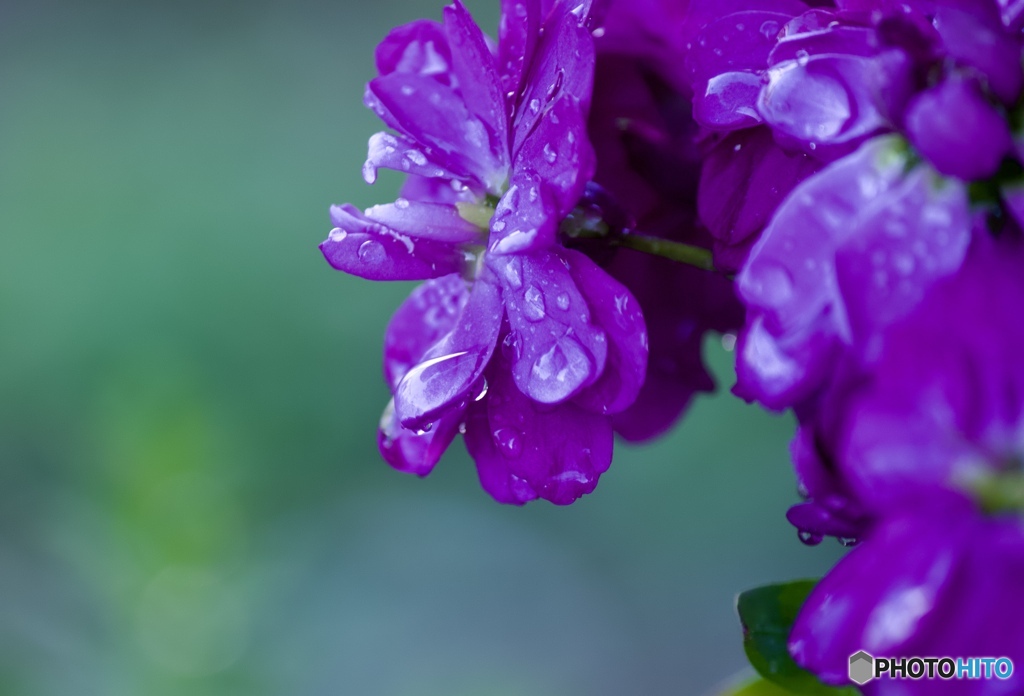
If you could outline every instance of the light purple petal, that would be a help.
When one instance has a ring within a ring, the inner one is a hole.
[[[430,240],[455,244],[473,242],[479,243],[483,241],[483,233],[477,226],[463,218],[455,205],[414,201],[399,197],[394,203],[373,206],[365,211],[365,215],[398,233],[405,234],[420,240]]]
[[[364,101],[386,124],[415,141],[442,154],[447,168],[464,179],[474,180],[493,193],[499,193],[506,176],[504,143],[500,149],[493,142],[484,123],[472,114],[455,90],[428,77],[398,72],[376,78],[368,84]]]
[[[843,299],[852,341],[860,347],[865,358],[871,360],[878,352],[881,329],[900,318],[917,305],[936,279],[952,274],[962,266],[971,238],[971,220],[967,191],[959,181],[940,179],[929,167],[921,166],[908,173],[884,199],[890,204],[864,214],[858,222],[858,232],[839,245],[835,254],[835,268],[839,291]]]
[[[561,255],[568,261],[570,273],[577,287],[586,300],[592,314],[593,322],[604,330],[608,345],[606,365],[599,379],[576,396],[573,403],[597,413],[610,414],[619,413],[631,405],[636,399],[646,375],[648,351],[647,331],[639,303],[629,290],[614,279],[587,257],[577,251],[565,250]]]
[[[541,17],[541,0],[501,0],[501,17],[499,27],[499,42],[498,65],[501,76],[501,85],[510,102],[507,106],[509,114],[514,105],[524,73],[528,67],[527,62],[532,55],[539,36]]]
[[[378,168],[385,168],[409,174],[430,178],[459,179],[457,175],[448,169],[448,156],[423,146],[407,137],[386,132],[378,132],[369,139],[367,159],[363,167],[363,179],[371,185],[376,181]]]
[[[560,505],[569,504],[594,489],[601,474],[607,470],[612,458],[613,436],[609,418],[585,410],[570,402],[549,406],[534,402],[520,391],[509,372],[507,362],[500,361],[488,375],[489,389],[485,400],[487,420],[473,417],[467,425],[467,446],[477,465],[482,483],[494,496],[496,492],[509,499],[502,502],[520,502],[533,494]]]
[[[757,110],[757,103],[762,87],[762,78],[756,73],[733,71],[719,74],[698,86],[693,99],[693,119],[701,125],[714,130],[733,130],[747,128],[758,124],[763,120]]]
[[[480,387],[480,380],[494,347],[502,317],[501,294],[496,286],[486,274],[476,279],[453,329],[427,351],[418,364],[411,368],[395,389],[395,409],[402,426],[411,429],[421,429],[453,410],[460,409],[473,396],[472,392]]]
[[[498,155],[500,164],[504,169],[508,163],[508,119],[505,109],[505,101],[495,63],[494,57],[486,45],[483,34],[461,2],[457,0],[444,9],[444,26],[452,53],[453,70],[458,79],[459,91],[469,110],[487,126],[492,143],[491,150]]]
[[[336,269],[371,280],[420,280],[438,277],[461,271],[465,258],[463,252],[456,245],[425,239],[416,239],[396,231],[379,222],[368,217],[352,206],[332,206],[331,215],[334,228],[320,247],[327,261]]]
[[[563,95],[570,95],[578,101],[582,113],[586,113],[589,108],[593,80],[594,60],[594,45],[590,32],[578,23],[578,18],[568,13],[562,22],[556,21],[557,12],[546,22],[543,34],[524,83],[526,87],[516,109],[512,128],[513,158],[517,157],[518,152],[546,112]]]
[[[595,164],[594,152],[587,137],[586,126],[577,101],[570,95],[563,95],[540,119],[536,129],[520,150],[513,168],[508,190],[497,205],[491,224],[490,251],[497,254],[521,253],[547,250],[555,245],[558,224],[580,199],[586,184],[593,175]]]
[[[437,22],[429,20],[419,20],[394,28],[376,48],[375,56],[378,73],[382,75],[398,72],[430,76],[445,84],[454,86],[451,73],[451,52],[442,26]]]
[[[453,329],[469,295],[468,283],[457,274],[453,274],[424,282],[415,288],[409,296],[393,314],[384,334],[384,375],[390,389],[394,390],[408,371],[421,360],[425,352]]]
[[[382,416],[378,433],[378,449],[387,463],[397,470],[422,476],[430,473],[459,431],[459,426],[464,414],[462,410],[456,410],[448,413],[439,420],[426,432],[415,432],[401,427],[394,410],[394,401],[392,398]]]
[[[541,403],[551,404],[566,400],[597,379],[604,369],[607,355],[607,339],[603,330],[591,323],[590,309],[570,275],[566,262],[556,252],[533,255],[488,256],[488,264],[501,280],[503,298],[512,332],[506,337],[503,349],[511,352],[512,371],[517,385],[524,394]]]
[[[783,408],[808,395],[818,386],[812,377],[820,376],[823,361],[828,362],[836,340],[849,340],[849,330],[835,275],[834,256],[837,248],[860,229],[860,220],[892,202],[886,195],[900,180],[906,162],[900,139],[883,137],[868,142],[853,154],[836,162],[800,184],[781,205],[737,278],[737,291],[748,307],[748,326],[741,338],[737,360],[738,392],[746,398],[755,398],[771,408]]]
[[[824,54],[780,62],[768,71],[768,83],[761,92],[757,109],[765,121],[772,127],[777,137],[803,148],[810,154],[826,161],[847,153],[862,140],[881,130],[889,129],[902,112],[910,93],[911,83],[910,63],[900,50],[890,50],[873,57],[836,54]]]

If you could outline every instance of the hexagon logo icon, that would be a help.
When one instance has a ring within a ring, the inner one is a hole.
[[[850,656],[849,661],[849,678],[855,683],[859,685],[864,685],[873,678],[873,664],[874,658],[867,652],[862,650]]]

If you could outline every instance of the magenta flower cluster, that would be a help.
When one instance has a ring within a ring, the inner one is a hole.
[[[592,491],[611,463],[614,433],[631,442],[653,438],[671,427],[697,394],[715,387],[700,357],[706,333],[737,334],[735,394],[772,410],[793,410],[799,425],[791,450],[802,501],[787,512],[806,544],[832,536],[854,549],[813,590],[793,629],[788,648],[797,662],[828,684],[845,684],[849,655],[1007,655],[1023,668],[1009,680],[947,683],[879,680],[864,686],[865,694],[1024,694],[1024,340],[1024,2],[1013,0],[607,0],[503,0],[497,41],[485,36],[459,2],[444,10],[444,22],[418,21],[394,29],[377,48],[377,76],[368,83],[364,102],[392,129],[372,136],[363,176],[372,184],[381,166],[408,174],[400,199],[362,211],[348,204],[332,208],[333,228],[321,248],[332,267],[373,280],[423,280],[393,316],[384,339],[384,374],[393,396],[380,422],[382,456],[397,469],[426,476],[460,432],[485,490],[499,502],[521,504],[538,497],[564,505]]]

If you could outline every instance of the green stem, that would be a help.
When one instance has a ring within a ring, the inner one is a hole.
[[[621,236],[613,238],[614,243],[631,249],[658,256],[706,270],[715,270],[711,251],[698,246],[647,236],[628,233]]]

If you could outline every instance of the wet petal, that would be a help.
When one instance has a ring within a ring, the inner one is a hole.
[[[469,285],[457,273],[425,282],[414,289],[392,316],[384,335],[384,375],[389,386],[393,391],[410,368],[419,362],[426,351],[452,330],[469,296]]]
[[[971,220],[967,190],[959,181],[941,179],[928,166],[920,166],[908,174],[885,198],[887,204],[864,215],[857,226],[859,231],[837,249],[835,259],[836,277],[851,331],[851,340],[860,346],[866,360],[878,352],[882,328],[891,324],[916,306],[936,279],[952,274],[962,266],[971,238]]]
[[[395,28],[387,36],[376,48],[375,57],[378,74],[383,75],[399,72],[432,77],[445,84],[454,86],[451,73],[452,57],[442,24],[429,20],[417,20]]]
[[[829,361],[837,339],[849,340],[849,331],[835,275],[835,250],[846,240],[857,233],[861,219],[890,205],[889,192],[898,184],[906,163],[900,139],[885,137],[868,142],[855,153],[835,163],[801,183],[780,206],[737,278],[737,291],[748,307],[748,326],[741,338],[737,360],[738,392],[747,398],[755,398],[773,408],[784,408],[814,390],[823,365]]]
[[[595,55],[592,36],[587,29],[579,24],[578,18],[570,14],[565,14],[565,21],[559,21],[559,12],[555,11],[547,22],[525,82],[525,90],[517,106],[512,129],[513,157],[517,156],[520,148],[541,120],[546,111],[563,95],[572,95],[581,106],[582,114],[588,110],[591,96]]]
[[[613,437],[609,419],[587,411],[571,403],[548,406],[534,402],[519,390],[508,370],[508,362],[501,361],[489,375],[490,388],[483,402],[486,408],[486,422],[478,416],[467,424],[467,447],[476,461],[482,484],[494,495],[496,491],[514,499],[502,502],[518,502],[534,494],[558,505],[568,504],[594,489],[601,474],[608,469],[612,457]]]
[[[438,277],[458,272],[464,263],[464,253],[453,244],[425,239],[415,239],[368,217],[352,206],[347,205],[331,207],[332,222],[335,226],[320,248],[326,259],[335,268],[370,280],[419,280]]]
[[[405,234],[420,240],[430,240],[455,244],[482,241],[482,234],[479,228],[462,217],[455,205],[413,201],[400,197],[393,203],[374,206],[365,211],[365,215],[398,233]]]
[[[476,280],[452,330],[425,352],[419,363],[410,369],[395,389],[395,412],[404,428],[418,429],[465,405],[480,380],[493,351],[502,317],[501,295],[497,286],[485,275]]]
[[[837,54],[822,54],[781,62],[767,71],[768,83],[762,91],[758,103],[758,111],[778,137],[788,140],[820,159],[829,160],[847,153],[862,140],[881,130],[890,128],[902,112],[910,93],[911,78],[909,62],[900,50],[890,50],[873,57]]]
[[[504,149],[496,147],[484,123],[470,112],[462,99],[455,90],[428,77],[398,72],[376,78],[368,84],[364,101],[386,124],[415,141],[444,155],[447,168],[462,178],[475,180],[492,193],[499,193],[506,176]]]
[[[487,126],[491,140],[491,149],[497,156],[501,167],[507,167],[508,119],[505,110],[505,102],[495,64],[495,59],[485,43],[484,35],[460,1],[444,8],[444,27],[452,52],[453,69],[459,84],[459,91],[469,110]]]
[[[504,94],[509,95],[508,112],[510,113],[516,99],[524,72],[528,66],[527,61],[532,55],[538,38],[541,19],[541,0],[501,0],[501,17],[499,27],[499,41],[498,64]]]
[[[512,371],[517,385],[524,394],[541,403],[555,403],[566,400],[597,379],[604,369],[607,355],[607,340],[604,331],[591,323],[590,309],[571,276],[566,264],[557,253],[514,256],[488,256],[488,264],[501,280],[503,297],[511,329],[503,348],[511,352]]]
[[[448,413],[430,427],[429,431],[417,432],[402,428],[395,414],[393,398],[386,408],[382,416],[378,433],[378,448],[383,458],[396,470],[423,476],[430,473],[459,431],[459,426],[464,414],[459,410]]]
[[[575,97],[567,94],[562,97],[539,119],[536,129],[520,150],[512,170],[509,189],[498,204],[491,225],[491,251],[498,254],[519,253],[544,250],[555,245],[558,223],[578,202],[595,169],[595,155],[589,140],[581,108]]]
[[[458,179],[459,177],[450,170],[447,156],[424,146],[404,136],[383,132],[379,132],[370,137],[367,159],[363,167],[363,179],[371,185],[376,181],[378,168],[385,168],[409,174],[430,178]]]
[[[598,413],[611,414],[621,412],[635,401],[646,376],[648,352],[647,330],[639,303],[629,290],[614,279],[582,253],[566,250],[561,253],[569,263],[571,276],[585,299],[592,314],[593,323],[603,329],[607,338],[608,348],[606,364],[599,379],[575,397],[574,404]]]

